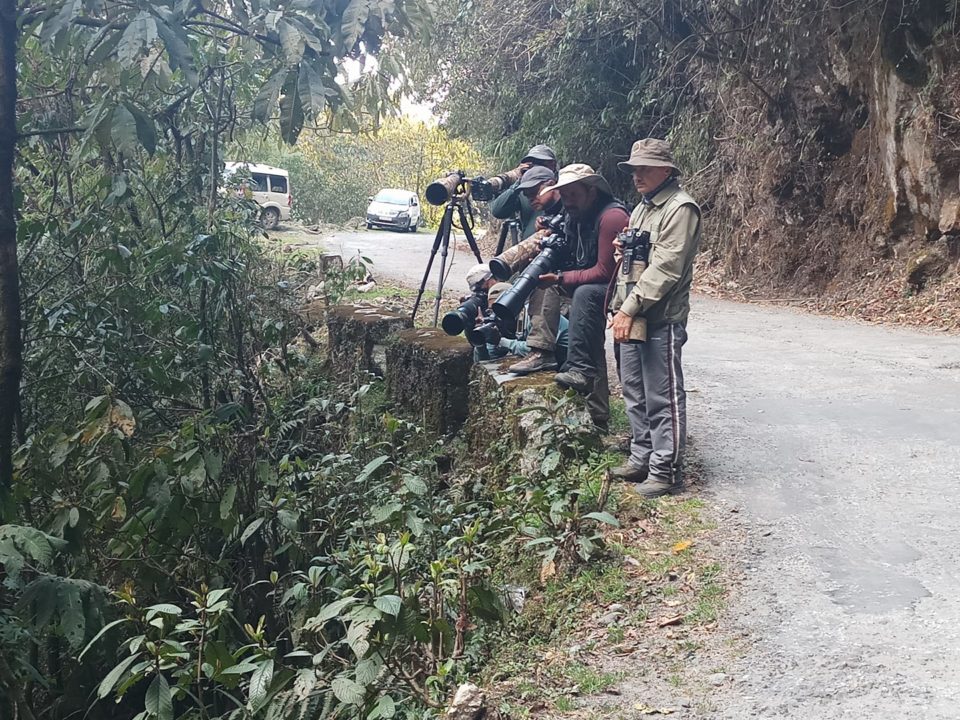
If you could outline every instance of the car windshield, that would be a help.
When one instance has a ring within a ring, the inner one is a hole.
[[[374,201],[383,203],[401,205],[409,205],[409,195],[403,192],[394,190],[382,190],[375,196]]]

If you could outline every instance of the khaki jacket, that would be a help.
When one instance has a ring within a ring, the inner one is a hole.
[[[701,231],[700,222],[701,211],[693,198],[675,181],[656,194],[649,205],[642,202],[633,210],[628,227],[650,231],[650,246],[649,261],[638,277],[617,275],[618,283],[611,308],[632,316],[642,316],[650,326],[672,323],[685,323],[689,313],[689,301],[694,259],[699,247]]]

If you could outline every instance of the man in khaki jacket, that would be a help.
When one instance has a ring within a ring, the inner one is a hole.
[[[681,189],[678,179],[681,173],[673,159],[671,148],[666,141],[649,138],[634,143],[629,160],[619,163],[619,168],[632,173],[635,187],[642,199],[632,213],[628,228],[649,232],[649,253],[646,265],[640,264],[635,276],[627,275],[619,285],[611,309],[616,311],[610,322],[615,342],[619,343],[621,382],[632,434],[630,456],[627,463],[611,471],[616,478],[639,483],[636,490],[645,497],[654,497],[679,491],[683,486],[682,465],[686,439],[686,407],[680,351],[687,338],[686,330],[694,259],[700,240],[700,209],[692,197]],[[630,340],[631,328],[636,321],[646,322],[646,341]]]

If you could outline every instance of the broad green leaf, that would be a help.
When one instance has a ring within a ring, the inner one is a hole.
[[[108,696],[129,667],[138,659],[139,655],[131,655],[123,660],[112,669],[102,680],[98,688],[97,694],[99,699],[103,699]]]
[[[340,702],[350,705],[360,705],[364,699],[364,688],[348,677],[340,676],[332,680],[331,688],[335,696]]]
[[[266,125],[278,108],[278,99],[288,73],[287,69],[281,69],[272,75],[263,85],[254,100],[252,110],[252,119]]]
[[[82,661],[86,653],[112,628],[124,623],[129,622],[129,618],[120,618],[109,623],[102,628],[90,641],[82,651],[77,658],[78,662]]]
[[[372,622],[355,622],[351,623],[346,635],[346,641],[356,655],[358,659],[363,658],[367,653],[370,647],[369,636],[372,626]]]
[[[541,463],[540,471],[543,476],[548,477],[552,476],[560,463],[561,457],[560,453],[553,451],[546,455]]]
[[[164,44],[172,70],[180,69],[188,83],[195,87],[199,84],[199,78],[194,66],[193,55],[186,37],[186,30],[182,25],[175,28],[162,19],[157,20],[157,31]]]
[[[173,720],[173,714],[172,695],[170,687],[164,675],[158,674],[154,678],[147,690],[144,701],[145,708],[148,713],[159,720]]]
[[[357,42],[362,34],[370,12],[372,0],[350,0],[343,13],[341,20],[341,33],[343,41],[342,48],[346,51],[351,50]]]
[[[266,697],[273,678],[274,670],[274,662],[271,658],[261,663],[251,677],[250,681],[248,701],[250,708],[258,707]]]
[[[283,88],[283,93],[280,99],[280,130],[282,139],[288,144],[294,144],[302,131],[305,119],[302,101],[298,88],[298,77],[299,73],[295,70],[291,70],[286,79]]]
[[[153,605],[146,608],[147,611],[145,616],[148,621],[160,614],[167,615],[180,616],[182,613],[182,608],[172,604],[166,603],[162,603]]]
[[[236,484],[230,484],[225,489],[219,505],[219,515],[222,520],[226,520],[231,514],[234,504],[237,491],[237,487]]]
[[[336,601],[322,608],[318,614],[311,619],[314,624],[321,624],[340,615],[344,609],[357,602],[357,597],[349,596]]]
[[[260,517],[252,521],[243,532],[240,538],[241,545],[245,545],[246,541],[257,532],[264,522],[266,518]]]
[[[356,664],[355,673],[356,680],[360,685],[367,686],[371,685],[375,682],[381,671],[383,666],[382,661],[375,653],[371,656],[362,659]]]
[[[357,482],[364,482],[370,478],[380,468],[387,462],[389,461],[389,455],[382,455],[367,463],[360,473],[357,478]]]
[[[370,509],[371,518],[378,523],[387,521],[389,519],[396,513],[403,509],[403,505],[398,500],[381,505],[376,506]]]
[[[114,110],[112,115],[111,136],[118,148],[124,151],[132,153],[136,151],[140,146],[137,130],[136,120],[133,115],[125,105],[118,105]]]
[[[142,11],[137,14],[124,31],[117,47],[118,57],[122,66],[127,67],[138,65],[143,51],[154,43],[158,37],[156,20],[146,11]]]
[[[584,519],[592,519],[602,523],[616,527],[620,526],[619,521],[614,516],[607,512],[592,512],[584,515]]]
[[[396,707],[395,702],[392,697],[388,695],[384,695],[379,700],[374,708],[367,717],[367,720],[389,720],[395,717],[396,711]]]
[[[374,606],[386,614],[396,617],[399,613],[402,602],[400,597],[396,595],[383,595],[374,599]]]
[[[278,21],[277,28],[286,61],[289,65],[295,65],[301,61],[306,45],[306,41],[300,28],[288,19],[282,18]]]
[[[242,675],[257,671],[260,666],[252,663],[244,662],[233,665],[224,669],[220,672],[220,675]]]
[[[144,149],[152,156],[156,151],[157,143],[157,138],[156,127],[153,118],[131,104],[125,104],[126,109],[130,112],[134,119],[136,127],[137,138]]]
[[[319,116],[327,108],[327,99],[322,77],[310,60],[304,60],[299,69],[298,88],[302,105],[314,117]]]
[[[425,496],[428,492],[427,484],[419,477],[412,475],[406,475],[403,479],[403,483],[410,492],[418,496]]]

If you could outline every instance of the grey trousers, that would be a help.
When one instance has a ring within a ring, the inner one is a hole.
[[[605,425],[609,418],[609,386],[605,351],[606,315],[604,303],[607,288],[605,284],[586,284],[573,288],[569,320],[568,358],[562,370],[576,370],[594,381],[593,389],[586,399],[586,406],[594,423]]]
[[[686,400],[681,362],[681,349],[687,339],[686,329],[677,323],[648,329],[648,339],[641,343],[625,343],[620,346],[620,378],[632,435],[629,463],[638,466],[649,465],[650,477],[675,482],[682,482],[682,466],[686,440]]]

